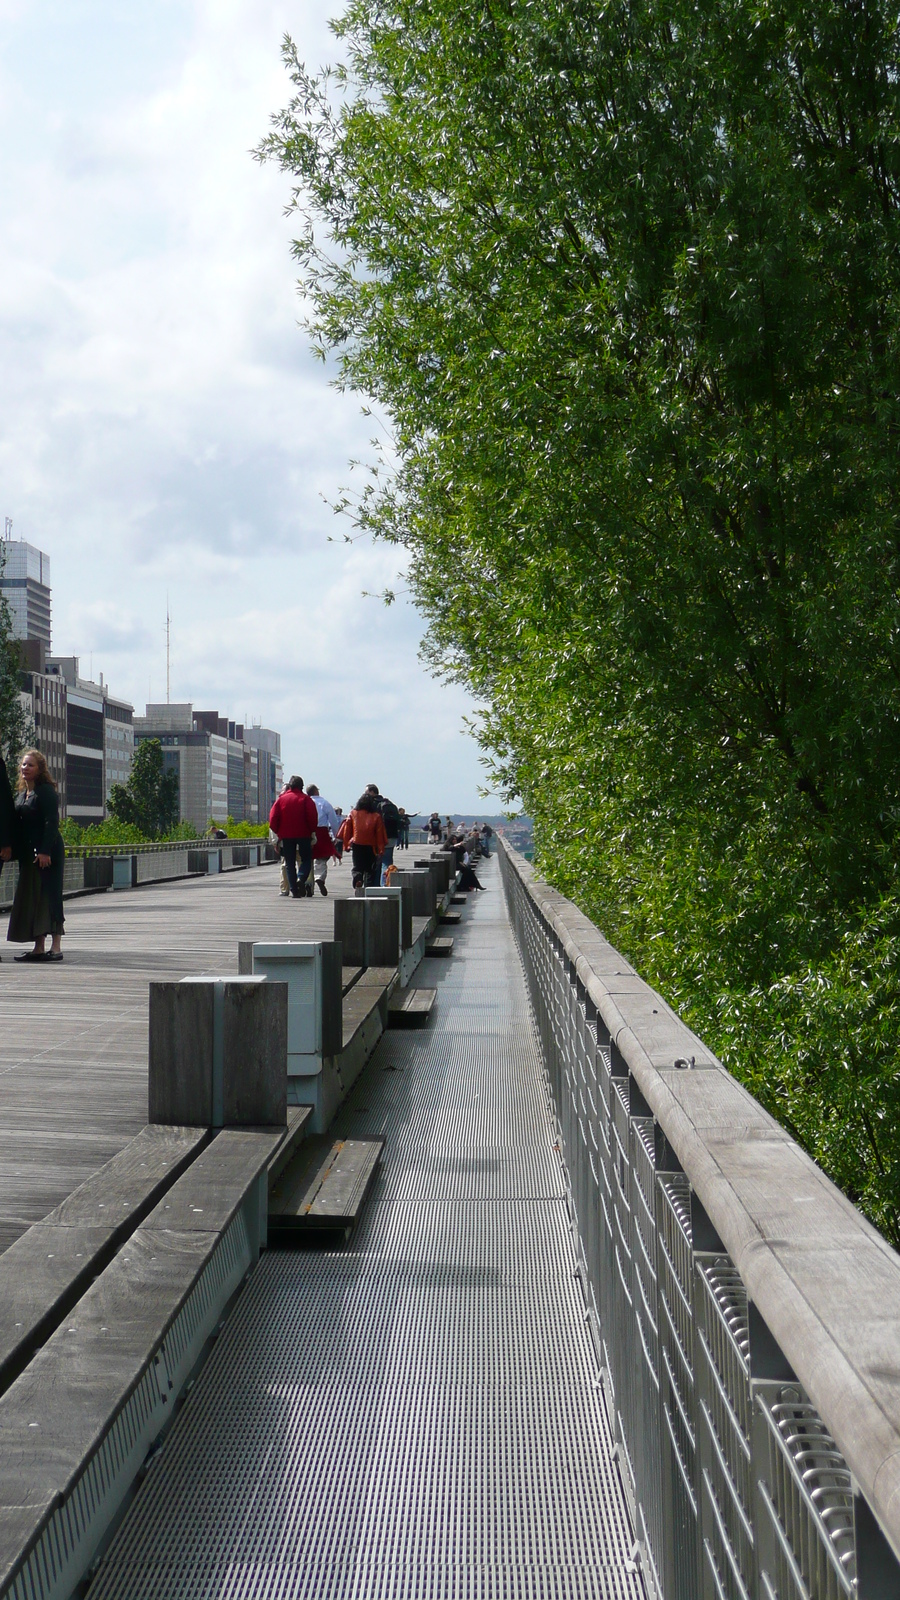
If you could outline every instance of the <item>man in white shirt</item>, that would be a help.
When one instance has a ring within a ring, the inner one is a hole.
[[[313,851],[313,878],[322,895],[327,895],[326,880],[329,860],[338,859],[335,843],[340,823],[332,804],[321,796],[317,785],[307,785],[307,793],[314,801],[317,812],[316,842]],[[308,895],[313,895],[313,885],[310,881],[307,890]]]

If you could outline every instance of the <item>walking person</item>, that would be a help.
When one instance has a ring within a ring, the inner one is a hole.
[[[18,961],[62,962],[61,939],[64,929],[63,895],[64,845],[59,829],[59,808],[56,787],[50,775],[44,754],[31,748],[22,756],[15,800],[16,842],[19,865],[19,877],[7,934],[8,941],[19,943],[33,942],[33,949],[14,958]],[[45,948],[47,935],[52,941],[50,951]]]
[[[398,842],[400,823],[399,808],[387,797],[381,794],[376,784],[369,783],[366,792],[372,796],[383,820],[386,836],[386,844],[378,862],[379,876],[375,882],[385,886],[387,869],[393,864],[394,853]]]
[[[317,836],[318,814],[314,800],[304,793],[303,778],[292,776],[282,794],[275,801],[269,814],[269,825],[280,841],[287,874],[290,894],[295,898],[305,898],[307,881],[311,870],[313,842]]]
[[[340,832],[344,845],[351,849],[352,863],[352,885],[356,896],[363,896],[365,885],[376,886],[380,880],[379,860],[387,844],[385,826],[374,796],[367,790],[360,798],[341,828]]]
[[[307,794],[315,803],[317,814],[316,842],[313,847],[313,879],[323,897],[327,895],[326,879],[329,861],[339,857],[334,843],[340,824],[336,811],[328,801],[321,796],[318,788],[315,784],[307,786]],[[310,882],[307,887],[308,894],[313,894],[313,886]]]

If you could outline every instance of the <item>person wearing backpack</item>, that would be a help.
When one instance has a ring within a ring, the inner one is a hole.
[[[376,808],[382,817],[387,838],[387,843],[378,862],[380,875],[377,881],[384,887],[386,880],[385,875],[387,870],[393,863],[394,852],[396,848],[400,831],[400,817],[399,808],[385,796],[381,795],[376,784],[368,784],[366,792],[372,796],[376,804]]]

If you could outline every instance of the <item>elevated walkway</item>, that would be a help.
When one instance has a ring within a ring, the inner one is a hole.
[[[424,961],[415,982],[438,989],[429,1029],[386,1033],[331,1128],[335,1138],[385,1138],[384,1158],[363,1219],[346,1249],[268,1251],[250,1278],[89,1589],[91,1600],[178,1600],[186,1596],[241,1600],[435,1597],[439,1600],[643,1600],[576,1265],[564,1177],[520,965],[495,864],[484,871],[489,891],[466,911],[451,956]]]
[[[419,961],[451,890],[446,861],[408,873],[398,908],[344,901],[350,878],[338,872],[328,901],[279,902],[272,873],[238,873],[72,903],[71,960],[51,969],[0,966],[0,989],[12,1019],[0,1057],[0,1600],[319,1600],[464,1600],[895,1600],[900,1593],[900,1258],[577,908],[506,849],[484,872],[490,893],[465,902],[449,953]],[[339,1115],[315,1130],[318,1102],[288,1095],[297,1062],[335,1077]],[[148,979],[151,1097],[187,1095],[129,1140],[128,1120],[148,1092]],[[407,997],[435,997],[418,1026],[397,1028],[393,1011]],[[276,1232],[307,1225],[320,1236],[314,1249],[275,1249]],[[289,1030],[292,982],[296,1017],[312,1004],[316,1037]],[[289,982],[255,967],[283,959]]]

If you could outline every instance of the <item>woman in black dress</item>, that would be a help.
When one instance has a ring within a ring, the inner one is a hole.
[[[32,749],[23,755],[15,799],[19,876],[7,937],[9,941],[21,943],[34,939],[34,948],[15,958],[19,961],[62,961],[60,943],[64,929],[63,896],[64,847],[59,828],[59,811],[56,789],[42,753]],[[44,950],[47,934],[51,936],[51,950]]]

